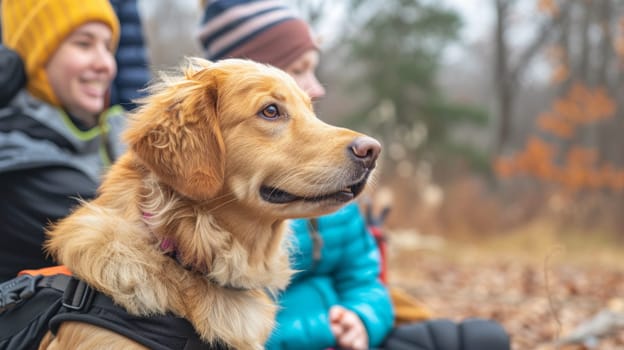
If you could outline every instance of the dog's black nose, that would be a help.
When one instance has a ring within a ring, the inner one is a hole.
[[[350,145],[350,149],[355,159],[363,163],[366,168],[372,169],[376,166],[376,161],[381,151],[381,147],[380,143],[376,140],[370,137],[366,136],[362,136],[355,139]]]

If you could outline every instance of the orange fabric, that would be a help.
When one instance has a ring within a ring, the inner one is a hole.
[[[428,319],[432,318],[432,312],[422,303],[402,289],[397,287],[390,287],[389,289],[391,297],[395,310],[395,324],[398,325],[427,320]]]
[[[63,265],[55,266],[45,268],[30,270],[23,270],[18,273],[18,277],[26,274],[34,276],[38,275],[49,276],[53,275],[62,274],[70,276],[73,274],[67,267]]]

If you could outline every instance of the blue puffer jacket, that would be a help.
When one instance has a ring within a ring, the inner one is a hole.
[[[298,219],[292,222],[293,237],[295,246],[292,256],[292,267],[298,271],[288,288],[277,298],[281,308],[277,316],[277,326],[267,344],[267,349],[324,349],[337,346],[328,322],[328,311],[332,305],[340,305],[357,313],[367,328],[371,347],[379,345],[392,328],[394,317],[394,313],[388,292],[378,279],[380,269],[379,254],[373,238],[366,228],[364,220],[356,204],[350,204],[336,213],[317,219],[318,231],[322,243],[315,245],[321,248],[315,259],[315,246],[309,220]]]
[[[144,92],[141,89],[145,88],[151,76],[148,66],[148,61],[145,46],[141,18],[138,9],[136,0],[110,0],[111,3],[120,21],[121,32],[119,45],[115,56],[118,68],[118,72],[111,86],[111,104],[115,105],[119,104],[127,110],[133,110],[137,105],[132,101],[143,96]]]

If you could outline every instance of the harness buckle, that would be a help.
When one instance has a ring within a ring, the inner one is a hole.
[[[63,306],[71,310],[76,310],[78,311],[91,305],[91,303],[95,294],[94,290],[86,283],[83,281],[72,277],[68,283],[63,294],[62,303]]]
[[[29,275],[22,275],[0,284],[0,313],[11,309],[23,301],[31,297],[35,293],[37,281],[42,277],[39,275],[35,276]]]

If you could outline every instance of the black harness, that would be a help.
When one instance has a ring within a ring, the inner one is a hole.
[[[230,348],[223,343],[207,344],[201,340],[191,324],[186,320],[171,314],[142,317],[130,315],[126,310],[114,304],[110,298],[94,290],[84,282],[71,276],[60,274],[49,276],[38,276],[24,275],[0,284],[0,349],[36,349],[48,329],[55,334],[62,323],[66,321],[74,321],[87,323],[113,331],[154,350],[225,350]]]

